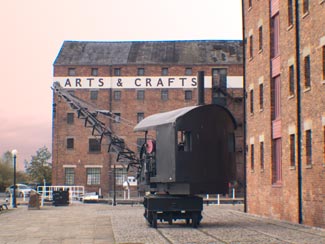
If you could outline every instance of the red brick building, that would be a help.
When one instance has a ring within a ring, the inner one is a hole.
[[[243,120],[242,45],[241,41],[183,41],[107,42],[81,42],[65,41],[54,63],[54,81],[59,81],[62,87],[87,103],[99,109],[112,111],[117,117],[115,121],[104,119],[105,124],[117,135],[124,139],[132,150],[137,151],[143,140],[144,135],[133,132],[133,128],[139,120],[152,114],[197,104],[197,71],[205,71],[205,103],[220,103],[226,105],[234,114],[238,122],[237,141],[238,160],[237,172],[239,184],[244,186],[243,142]],[[107,144],[98,145],[97,141],[91,136],[90,130],[84,127],[84,121],[78,119],[67,103],[54,94],[52,155],[53,161],[53,177],[52,181],[54,185],[78,185],[85,186],[86,191],[92,191],[101,192],[104,196],[112,194],[114,178],[113,166],[116,162],[116,155],[107,152]],[[127,173],[126,168],[116,163],[115,170],[116,185],[120,189]]]
[[[257,214],[314,226],[325,227],[325,79],[325,0],[273,0],[269,1],[243,0],[244,27],[245,47],[245,87],[247,94],[246,112],[247,128],[246,142],[247,146],[247,209],[249,213]]]

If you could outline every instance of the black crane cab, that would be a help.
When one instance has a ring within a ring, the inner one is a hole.
[[[151,193],[144,198],[145,216],[151,225],[156,227],[156,219],[165,220],[171,223],[172,219],[185,218],[188,223],[191,218],[194,228],[200,223],[203,201],[199,194],[225,194],[228,190],[228,183],[236,178],[235,155],[235,143],[234,132],[236,128],[236,122],[229,110],[222,106],[214,104],[180,108],[167,112],[152,115],[140,121],[133,130],[137,132],[144,131],[146,140],[140,154],[140,173],[138,182],[141,189]],[[155,139],[148,138],[148,131],[155,131]]]

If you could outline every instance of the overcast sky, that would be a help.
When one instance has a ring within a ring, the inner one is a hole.
[[[7,150],[17,149],[19,168],[22,169],[24,160],[30,161],[31,155],[35,155],[36,150],[45,145],[51,150],[52,116],[52,94],[51,90],[53,70],[53,63],[64,40],[122,41],[141,40],[240,40],[242,36],[241,9],[241,0],[97,0],[0,0],[0,24],[1,28],[0,53],[0,150],[1,157]]]

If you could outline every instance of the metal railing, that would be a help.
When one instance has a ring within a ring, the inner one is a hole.
[[[73,201],[80,201],[84,195],[85,194],[84,187],[85,186],[38,186],[37,189],[37,194],[38,192],[41,196],[42,201],[41,202],[41,206],[45,205],[44,204],[44,201],[52,201],[53,199],[53,191],[58,191],[60,190],[65,191],[69,190],[69,195],[70,203]]]

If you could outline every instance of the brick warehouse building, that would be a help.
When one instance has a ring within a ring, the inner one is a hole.
[[[226,105],[233,113],[239,124],[236,134],[238,188],[244,184],[243,141],[243,122],[242,41],[154,41],[132,42],[87,42],[65,41],[54,63],[54,81],[59,81],[62,87],[79,98],[99,109],[112,111],[117,117],[116,121],[108,120],[104,121],[114,133],[124,139],[129,147],[136,152],[143,139],[144,135],[140,133],[134,133],[133,128],[141,119],[152,114],[172,110],[178,108],[197,104],[197,71],[205,71],[205,103],[220,103]],[[127,174],[125,166],[116,163],[116,155],[107,152],[107,147],[103,143],[101,147],[91,135],[91,130],[84,127],[84,122],[79,120],[67,104],[54,93],[53,98],[53,132],[52,141],[53,185],[84,185],[87,192],[102,192],[103,196],[112,195],[115,174],[117,190],[121,190],[123,182]]]
[[[273,0],[269,1],[243,0],[244,27],[245,49],[245,87],[247,94],[246,110],[247,130],[246,142],[248,151],[247,156],[247,212],[314,226],[325,227],[325,27],[325,0]]]

